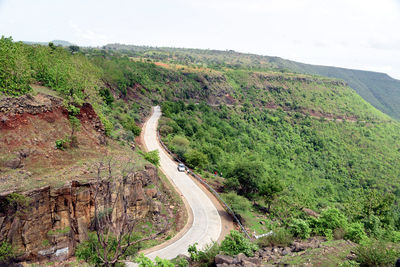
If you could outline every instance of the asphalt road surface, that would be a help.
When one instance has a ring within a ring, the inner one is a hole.
[[[175,242],[169,245],[145,255],[154,260],[156,256],[167,259],[171,259],[180,254],[188,255],[187,250],[189,245],[198,243],[198,248],[202,248],[213,241],[217,241],[221,233],[221,219],[215,206],[209,198],[195,183],[186,173],[177,171],[177,163],[173,161],[163,149],[157,138],[157,127],[158,121],[161,115],[161,110],[159,106],[153,107],[153,113],[147,122],[144,131],[144,143],[149,151],[158,150],[160,155],[160,166],[162,170],[175,185],[186,200],[192,210],[193,218],[193,223],[189,230],[180,238]]]

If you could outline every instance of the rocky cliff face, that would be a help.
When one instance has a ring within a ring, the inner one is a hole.
[[[0,242],[6,240],[12,244],[22,254],[21,258],[27,260],[36,260],[42,258],[65,258],[73,253],[76,243],[85,240],[88,229],[91,225],[94,213],[94,204],[93,185],[96,181],[85,183],[73,181],[60,188],[44,187],[21,194],[8,192],[0,194]],[[167,216],[172,218],[172,211],[169,215],[161,214],[161,203],[169,203],[165,199],[165,195],[161,193],[160,181],[155,168],[148,164],[143,171],[137,172],[129,178],[127,192],[130,196],[129,211],[134,214],[137,219],[141,219],[147,217],[154,221],[168,220]]]

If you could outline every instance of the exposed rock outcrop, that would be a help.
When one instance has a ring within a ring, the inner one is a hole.
[[[319,248],[324,252],[329,253],[335,249],[335,247],[329,247],[331,246],[323,243],[327,240],[320,237],[313,237],[306,240],[298,240],[294,242],[288,247],[267,247],[263,248],[256,252],[253,257],[248,257],[242,253],[239,254],[233,257],[225,255],[217,255],[215,258],[215,263],[217,267],[245,267],[268,266],[290,266],[285,263],[285,256],[294,256],[303,254],[307,251],[312,249]],[[346,245],[350,247],[354,247],[356,245],[350,241],[343,241]]]
[[[8,97],[0,100],[0,112],[7,114],[17,114],[28,113],[33,115],[46,112],[52,111],[57,108],[61,106],[63,101],[61,98],[54,97],[49,95],[42,94],[38,94],[34,96],[30,94],[19,97]]]
[[[66,258],[72,253],[77,242],[85,240],[87,236],[87,229],[91,225],[94,213],[94,200],[93,183],[99,183],[95,181],[84,183],[73,181],[60,188],[43,187],[21,194],[7,192],[0,195],[0,242],[6,240],[23,253],[21,259],[30,260],[44,258]],[[158,221],[167,220],[166,215],[161,215],[157,206],[153,202],[167,202],[159,191],[159,179],[156,169],[149,164],[144,170],[137,172],[129,178],[125,192],[129,197],[129,211],[135,218],[140,219],[147,216],[156,217],[165,216],[157,219]],[[152,190],[146,189],[150,186]]]

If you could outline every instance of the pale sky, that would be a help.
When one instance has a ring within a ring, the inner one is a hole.
[[[109,43],[119,43],[140,45],[233,50],[271,56],[276,56],[305,63],[334,66],[384,72],[395,78],[400,79],[400,0],[226,0],[115,0],[111,1],[95,0],[0,0],[0,35],[11,36],[16,40],[35,41],[50,41],[56,39],[66,40],[82,46],[99,46]]]

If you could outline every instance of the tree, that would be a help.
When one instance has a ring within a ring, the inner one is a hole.
[[[24,94],[30,91],[31,89],[29,85],[31,77],[31,71],[28,60],[26,56],[26,46],[20,42],[14,44],[11,37],[9,38],[1,37],[0,42],[0,91],[10,95],[14,95],[16,96]]]
[[[271,206],[271,205],[276,198],[277,198],[279,193],[283,190],[283,186],[279,180],[275,179],[268,178],[261,183],[259,187],[259,194],[265,198],[265,202],[267,203],[267,207],[270,212]]]
[[[56,48],[56,47],[53,42],[49,42],[48,45],[51,49],[51,50],[55,50]]]
[[[171,143],[173,152],[175,152],[179,158],[183,160],[185,156],[185,154],[189,148],[189,140],[185,137],[178,135],[176,135],[172,138]]]
[[[76,53],[80,51],[80,47],[76,45],[71,45],[70,47],[69,45],[69,50],[70,50],[72,54]]]
[[[265,169],[262,163],[258,161],[252,161],[248,159],[243,159],[236,162],[234,166],[232,171],[228,175],[228,180],[230,180],[231,184],[240,187],[235,188],[238,192],[247,196],[251,196],[259,191],[260,183],[264,180],[265,174]]]
[[[129,210],[129,204],[134,200],[135,196],[129,193],[127,189],[140,182],[134,174],[134,165],[127,164],[122,170],[114,168],[112,159],[109,159],[104,162],[99,163],[97,169],[97,181],[91,185],[94,196],[94,229],[96,233],[96,241],[94,245],[95,254],[98,265],[107,266],[114,266],[124,258],[129,248],[140,242],[153,239],[159,235],[166,232],[168,228],[167,222],[162,230],[143,238],[139,239],[135,238],[133,230],[136,223],[134,216]]]
[[[197,150],[192,150],[194,149],[190,150],[186,153],[185,154],[186,163],[191,167],[194,168],[201,168],[201,169],[205,168],[208,163],[208,159],[206,155],[203,153]]]

